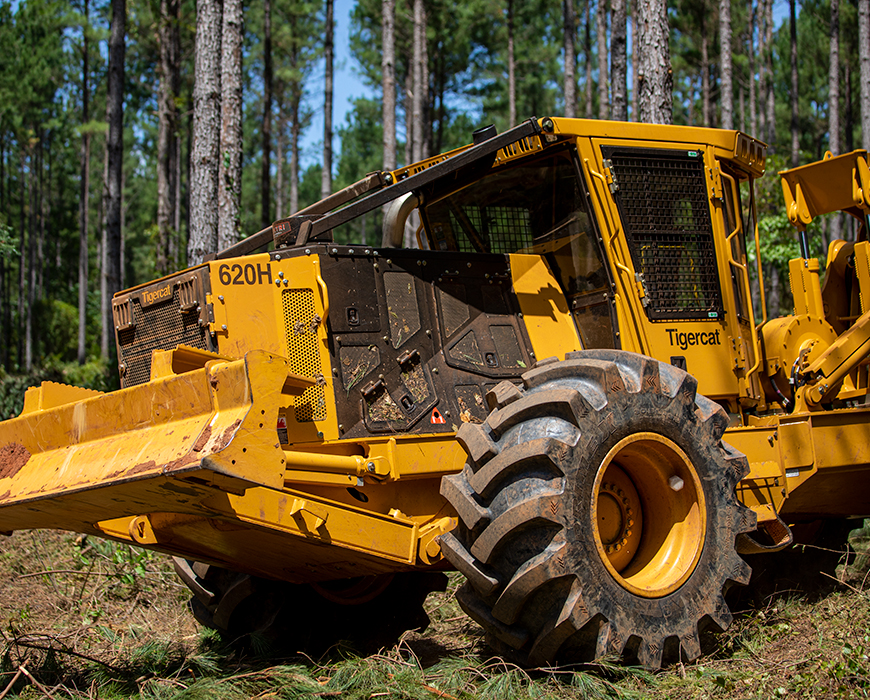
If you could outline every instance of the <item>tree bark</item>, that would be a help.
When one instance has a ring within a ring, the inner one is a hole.
[[[175,102],[175,95],[172,88],[172,53],[170,0],[161,0],[158,30],[159,54],[158,73],[159,83],[158,106],[157,173],[157,214],[158,236],[156,255],[156,271],[159,277],[165,275],[169,270],[169,250],[172,233],[172,216],[171,155],[174,149],[174,140],[177,129],[177,114]]]
[[[290,84],[291,155],[290,170],[290,189],[289,214],[295,214],[299,208],[299,142],[301,134],[300,112],[303,88],[301,75],[299,69],[299,53],[298,42],[292,41],[289,54],[292,78]],[[290,15],[291,35],[296,38],[298,22],[297,16],[295,12]]]
[[[576,31],[574,5],[575,0],[563,0],[563,18],[564,22],[563,29],[564,73],[563,89],[565,102],[565,116],[569,118],[576,118],[576,63],[575,44],[574,40]]]
[[[515,50],[514,35],[514,4],[513,0],[507,0],[507,20],[508,42],[508,111],[509,115],[508,120],[511,127],[516,124],[517,117],[516,102]],[[415,0],[416,3],[421,0]]]
[[[169,169],[170,209],[171,233],[168,242],[167,260],[169,269],[179,268],[179,239],[181,228],[181,187],[182,181],[181,172],[181,117],[176,101],[181,97],[181,73],[180,18],[180,0],[169,0],[169,15],[171,23],[169,34],[170,45],[169,66],[170,87],[173,95],[174,125],[170,139]]]
[[[383,103],[382,110],[383,132],[383,166],[386,171],[394,171],[397,166],[396,121],[395,47],[395,0],[382,0],[382,81]]]
[[[33,367],[33,313],[35,298],[36,275],[35,266],[36,210],[36,182],[38,169],[34,164],[35,145],[30,145],[29,150],[29,160],[28,195],[29,201],[27,223],[28,231],[26,252],[23,245],[20,254],[27,257],[26,269],[27,275],[26,300],[24,330],[24,370],[29,373]],[[25,296],[25,288],[21,287],[21,294]]]
[[[702,126],[707,127],[712,126],[712,109],[710,77],[709,43],[706,18],[706,8],[702,8],[701,23],[701,81],[702,103]]]
[[[273,220],[271,212],[271,144],[272,106],[273,74],[271,20],[271,0],[264,0],[263,67],[264,65],[263,82],[264,100],[262,126],[261,197],[261,225],[265,227],[269,226]],[[327,0],[328,7],[332,0]],[[331,55],[327,60],[331,60]]]
[[[638,101],[639,86],[638,71],[640,56],[640,39],[638,21],[637,6],[639,0],[629,0],[631,9],[630,13],[630,17],[632,37],[632,54],[631,58],[632,68],[631,120],[638,121]]]
[[[626,26],[626,13],[625,0],[611,0],[611,56],[612,68],[611,72],[612,84],[612,118],[616,120],[627,121],[628,117],[627,88],[627,49]]]
[[[719,0],[720,64],[721,73],[720,80],[721,126],[724,129],[734,129],[733,104],[732,68],[732,49],[731,0]]]
[[[607,34],[607,13],[606,0],[598,0],[596,11],[597,37],[598,64],[599,78],[598,84],[599,102],[599,119],[610,119],[610,101],[609,94]]]
[[[111,0],[112,17],[110,26],[107,105],[108,127],[107,157],[108,161],[107,195],[107,232],[105,248],[105,264],[103,272],[106,286],[106,306],[103,316],[103,358],[109,360],[114,354],[115,344],[108,340],[114,329],[110,299],[120,288],[123,149],[123,109],[126,17],[126,0]]]
[[[90,149],[90,134],[88,129],[90,92],[89,87],[89,13],[88,0],[84,0],[83,6],[84,12],[82,74],[82,123],[85,128],[82,138],[80,165],[79,231],[80,232],[79,259],[78,305],[79,318],[78,331],[78,351],[77,358],[80,365],[86,362],[86,334],[88,279],[88,228]],[[22,212],[24,205],[22,197]]]
[[[670,64],[669,45],[669,30],[665,0],[650,0],[641,4],[639,10],[639,18],[641,42],[640,83],[639,108],[640,122],[672,124],[672,102],[673,80]]]
[[[218,203],[218,251],[229,247],[239,241],[242,167],[242,62],[243,12],[241,0],[223,0],[221,48],[221,100],[220,104],[221,114]],[[264,127],[264,163],[268,162],[267,137]],[[264,177],[265,193],[269,193],[268,171],[264,166]],[[268,211],[268,196],[263,199],[266,213]],[[268,67],[267,74],[271,74],[271,58],[267,62]],[[271,86],[269,86],[269,99],[271,103]]]
[[[765,122],[767,130],[766,139],[771,153],[775,150],[776,134],[775,107],[773,61],[773,0],[766,0],[765,7],[765,45],[764,58],[766,66],[766,109]]]
[[[790,55],[791,59],[791,85],[790,94],[791,116],[790,124],[791,132],[791,167],[797,167],[800,159],[799,147],[798,78],[797,51],[796,4],[796,0],[789,0]]]
[[[333,47],[334,37],[333,14],[333,0],[326,0],[326,19],[324,52],[325,56],[324,136],[323,159],[321,190],[321,197],[324,198],[330,195],[332,191],[332,145],[333,129],[332,125],[333,113]]]
[[[423,12],[423,0],[414,0],[413,9],[414,33],[413,60],[413,92],[412,105],[413,115],[412,119],[413,143],[412,159],[415,163],[423,158],[423,104],[424,94],[422,56],[422,45],[425,40],[425,34]]]
[[[191,157],[189,242],[188,247],[188,265],[198,265],[209,255],[217,252],[218,205],[218,177],[220,128],[221,0],[197,0],[193,126],[193,140]]]
[[[280,220],[286,216],[287,202],[285,176],[287,146],[286,139],[288,120],[285,101],[286,91],[283,82],[279,80],[276,92],[278,96],[278,107],[276,131],[276,181],[275,190],[276,194],[275,203],[275,220]]]
[[[758,133],[756,77],[756,48],[755,41],[757,21],[756,8],[754,0],[750,0],[749,5],[749,39],[747,48],[748,52],[749,76],[749,131],[754,138]]]
[[[870,150],[870,0],[858,0],[859,32],[860,99],[861,107],[862,147],[866,150]]]
[[[421,84],[422,89],[421,98],[422,138],[421,158],[428,158],[431,152],[431,105],[429,89],[430,84],[428,50],[428,14],[424,2],[423,8],[421,34],[420,57]]]
[[[584,63],[585,74],[584,78],[585,94],[585,103],[584,116],[588,119],[592,119],[594,107],[593,103],[594,87],[592,75],[592,55],[591,8],[592,0],[584,0],[585,4],[585,8]]]
[[[839,106],[840,96],[839,73],[839,0],[831,0],[830,7],[830,48],[829,71],[829,93],[828,97],[829,111],[829,150],[833,155],[837,155],[841,152],[840,133],[840,119]],[[842,218],[838,213],[830,218],[830,239],[841,239],[842,225]]]

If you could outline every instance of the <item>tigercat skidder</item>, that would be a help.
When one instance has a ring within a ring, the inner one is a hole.
[[[173,554],[199,620],[232,636],[267,627],[288,609],[297,632],[313,638],[332,625],[364,624],[371,634],[426,624],[421,601],[455,568],[468,579],[456,595],[497,652],[530,665],[589,660],[616,653],[649,667],[700,656],[699,629],[730,624],[724,589],[749,581],[750,569],[741,556],[783,549],[797,523],[870,514],[870,409],[866,406],[870,341],[870,178],[866,152],[858,151],[782,173],[786,210],[800,237],[802,255],[789,263],[795,313],[778,319],[754,312],[746,245],[759,249],[753,184],[765,170],[765,145],[739,132],[545,117],[505,131],[479,130],[472,145],[397,170],[372,175],[190,269],[116,295],[113,305],[122,389],[106,394],[50,383],[28,390],[22,415],[0,424],[0,530],[62,527]],[[809,252],[806,225],[832,210],[857,217],[858,242],[831,242],[824,279]],[[385,205],[382,246],[335,244],[334,229]],[[419,245],[401,249],[406,228]]]

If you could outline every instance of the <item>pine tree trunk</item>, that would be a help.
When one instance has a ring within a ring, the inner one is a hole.
[[[844,72],[843,79],[845,112],[844,117],[845,147],[844,152],[848,153],[854,150],[853,132],[854,126],[853,105],[850,62],[846,61],[843,66]]]
[[[395,171],[397,165],[396,122],[395,46],[395,0],[382,0],[382,82],[383,104],[382,114],[383,126],[383,168],[388,171]]]
[[[860,94],[862,135],[862,148],[870,151],[870,0],[858,0],[859,36]]]
[[[712,125],[712,112],[711,97],[710,76],[709,43],[705,16],[701,16],[701,81],[702,103],[702,126],[709,127]]]
[[[791,85],[790,94],[791,116],[790,124],[791,132],[791,167],[797,167],[800,160],[799,146],[798,81],[797,48],[796,5],[796,0],[789,0],[790,55],[791,59]]]
[[[507,20],[508,42],[508,122],[511,127],[515,125],[517,120],[516,97],[516,79],[514,23],[514,0],[507,0]],[[416,3],[421,0],[415,0]]]
[[[107,196],[107,232],[105,248],[105,266],[103,271],[106,287],[105,308],[103,312],[103,358],[109,360],[116,346],[108,340],[114,329],[110,299],[120,288],[122,195],[123,145],[123,118],[126,0],[111,0],[111,20],[109,44],[108,86],[107,103],[108,131],[107,157],[108,161]]]
[[[425,40],[423,13],[423,0],[414,0],[413,9],[414,33],[413,58],[413,92],[412,105],[413,115],[412,119],[413,143],[412,159],[415,163],[423,158],[423,104],[424,94],[422,56],[422,45]]]
[[[731,0],[719,0],[720,65],[721,75],[720,92],[721,114],[721,128],[726,129],[734,129],[733,104],[732,68],[732,38],[731,15]]]
[[[287,114],[285,106],[285,89],[283,85],[283,81],[279,81],[277,90],[278,102],[276,146],[276,184],[275,219],[280,220],[286,216],[286,190],[284,178],[285,172],[287,144],[286,145],[287,122]]]
[[[611,0],[612,22],[611,20],[612,103],[613,107],[612,118],[616,120],[627,121],[628,117],[627,88],[627,49],[626,26],[626,13],[625,0]]]
[[[173,98],[173,125],[170,136],[169,161],[170,216],[171,228],[167,250],[168,266],[170,270],[180,267],[178,251],[181,226],[181,165],[181,121],[178,107],[175,101],[181,96],[181,81],[180,68],[181,58],[180,35],[180,0],[169,0],[169,19],[170,23],[169,38],[170,43],[169,62],[169,80]]]
[[[405,78],[403,106],[405,121],[405,133],[404,164],[407,165],[413,162],[413,132],[414,134],[413,121],[414,66],[413,53],[408,59],[409,68]]]
[[[239,241],[242,167],[242,60],[243,13],[241,0],[223,0],[221,48],[221,107],[220,148],[218,190],[218,250],[223,250]],[[268,80],[264,81],[270,94],[267,102],[271,102],[271,59],[266,60]],[[264,116],[264,164],[268,162],[267,133],[265,125],[270,116]],[[264,166],[264,191],[269,194],[268,172]],[[263,198],[264,211],[268,212],[268,196]],[[269,35],[267,46],[272,42]]]
[[[24,340],[25,346],[25,356],[24,368],[27,373],[33,369],[33,313],[35,298],[35,249],[36,227],[36,203],[35,184],[36,176],[34,164],[34,146],[30,146],[29,156],[28,198],[29,202],[27,222],[28,229],[27,248],[20,251],[22,257],[27,256],[27,277]],[[21,294],[25,295],[25,288],[22,286]]]
[[[641,3],[639,10],[641,60],[640,65],[639,106],[640,122],[672,124],[672,103],[673,79],[670,65],[669,44],[669,32],[665,0],[651,0]]]
[[[86,335],[88,276],[88,218],[89,196],[90,144],[90,133],[86,130],[83,136],[80,163],[79,233],[80,244],[79,251],[78,310],[79,314],[78,335],[78,351],[77,358],[80,365],[86,362]],[[84,0],[84,9],[82,75],[82,124],[87,125],[89,121],[89,103],[90,99],[89,80],[89,25],[88,0]],[[19,314],[21,305],[21,299],[19,295]]]
[[[100,222],[97,254],[98,264],[98,275],[100,290],[100,318],[104,320],[108,304],[106,271],[107,263],[106,255],[108,234],[108,221],[107,217],[108,207],[108,181],[109,177],[108,160],[108,134],[104,142],[102,183],[103,184],[98,212]],[[100,337],[100,348],[101,358],[106,358],[108,351],[108,334],[104,328],[105,324],[101,322]],[[107,108],[106,122],[108,125],[108,101]]]
[[[773,62],[773,0],[766,0],[765,7],[765,40],[764,57],[766,68],[766,106],[765,123],[767,131],[766,140],[772,153],[775,149],[776,135],[775,106]]]
[[[758,133],[756,77],[756,50],[755,41],[757,21],[756,8],[754,0],[750,0],[749,14],[750,18],[749,28],[748,55],[749,77],[748,83],[749,87],[749,130],[752,136],[756,137]]]
[[[188,265],[198,265],[209,255],[213,255],[217,249],[217,237],[218,215],[217,211],[220,122],[221,0],[197,0],[197,18],[195,60],[195,76],[193,100],[193,140],[191,157]]]
[[[298,43],[294,41],[291,45],[289,57],[292,77],[290,87],[290,106],[291,136],[290,147],[291,151],[290,174],[290,191],[289,214],[295,214],[299,208],[299,142],[301,134],[301,126],[299,122],[302,96],[302,87],[299,69]],[[291,36],[296,36],[298,23],[296,13],[290,13]]]
[[[261,224],[264,228],[270,226],[273,220],[271,209],[271,134],[272,112],[273,68],[271,23],[271,0],[264,0],[264,17],[263,62],[264,67],[263,84],[264,100],[262,128],[261,195]],[[332,0],[327,0],[328,7]],[[327,60],[332,60],[330,55]]]
[[[631,57],[632,69],[631,120],[638,121],[638,115],[639,71],[638,69],[640,61],[640,38],[638,20],[637,7],[639,0],[629,0],[631,9],[630,17],[632,38],[632,55]]]
[[[421,158],[428,158],[431,152],[431,106],[429,88],[430,82],[428,52],[428,15],[424,2],[423,7],[421,34],[420,58],[421,64],[421,84],[422,88],[421,101],[422,135],[422,141]]]
[[[829,149],[833,155],[837,155],[841,152],[839,103],[840,97],[839,72],[839,0],[831,0],[830,7],[830,49],[829,72],[829,93],[828,97],[829,111]],[[842,217],[838,213],[831,218],[830,239],[841,239],[842,231]]]
[[[569,118],[576,118],[576,58],[574,41],[576,29],[575,23],[574,0],[563,0],[563,21],[564,79],[563,88],[565,103],[565,116]]]
[[[593,117],[594,103],[594,85],[592,75],[592,51],[591,8],[592,0],[584,0],[585,6],[584,64],[585,74],[584,78],[585,94],[585,105],[584,114],[585,118],[590,119]]]
[[[599,104],[599,119],[610,119],[610,101],[609,94],[607,34],[607,13],[606,0],[598,0],[596,11],[597,39],[598,64],[599,78],[598,84]]]
[[[325,86],[324,109],[324,137],[321,194],[322,199],[332,194],[332,147],[333,129],[332,125],[333,113],[333,47],[334,37],[333,14],[333,0],[326,0],[326,19],[324,51],[325,55]]]
[[[158,236],[155,264],[158,277],[168,273],[169,242],[171,237],[172,221],[171,198],[171,164],[170,160],[173,146],[171,140],[175,130],[175,98],[171,84],[171,20],[168,0],[161,0],[158,24],[159,60],[158,69],[159,86],[158,103],[157,172],[157,214]]]

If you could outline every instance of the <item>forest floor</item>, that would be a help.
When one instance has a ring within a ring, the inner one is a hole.
[[[710,638],[701,660],[652,673],[606,661],[594,666],[527,671],[493,656],[484,643],[481,632],[459,609],[452,595],[458,580],[453,576],[447,592],[432,594],[425,604],[433,623],[423,632],[407,633],[397,646],[363,658],[337,650],[329,658],[313,659],[303,655],[281,659],[244,655],[222,648],[215,634],[198,626],[186,608],[187,590],[176,578],[169,558],[97,539],[50,531],[23,531],[0,541],[0,698],[218,698],[270,698],[362,700],[405,698],[428,700],[555,698],[815,698],[870,697],[870,588],[868,584],[870,528],[853,532],[851,542],[859,554],[847,567],[838,550],[804,547],[783,558],[753,563],[763,574],[750,593],[734,599],[735,622],[726,633]],[[797,569],[804,583],[782,583]]]

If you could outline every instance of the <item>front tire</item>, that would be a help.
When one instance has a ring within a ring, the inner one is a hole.
[[[203,626],[216,630],[227,644],[244,649],[262,647],[277,653],[304,651],[317,655],[342,642],[350,642],[358,651],[371,652],[394,645],[406,631],[426,628],[430,622],[423,603],[430,592],[446,590],[447,578],[442,572],[426,571],[403,572],[316,584],[294,584],[266,579],[201,563],[174,557],[175,571],[193,594],[188,606],[196,619]]]
[[[696,394],[697,381],[685,372],[647,357],[620,351],[602,350],[568,354],[564,362],[546,361],[524,375],[522,389],[505,381],[490,394],[492,412],[483,425],[465,424],[457,435],[470,457],[463,471],[442,480],[442,493],[461,516],[458,528],[440,539],[445,556],[469,579],[456,595],[463,609],[485,629],[488,642],[499,651],[527,665],[588,661],[616,653],[652,669],[682,657],[690,660],[700,656],[699,624],[726,628],[732,619],[722,593],[731,583],[747,583],[751,570],[735,551],[735,535],[754,529],[755,515],[736,501],[735,485],[748,471],[747,458],[720,441],[729,420],[718,404]]]

